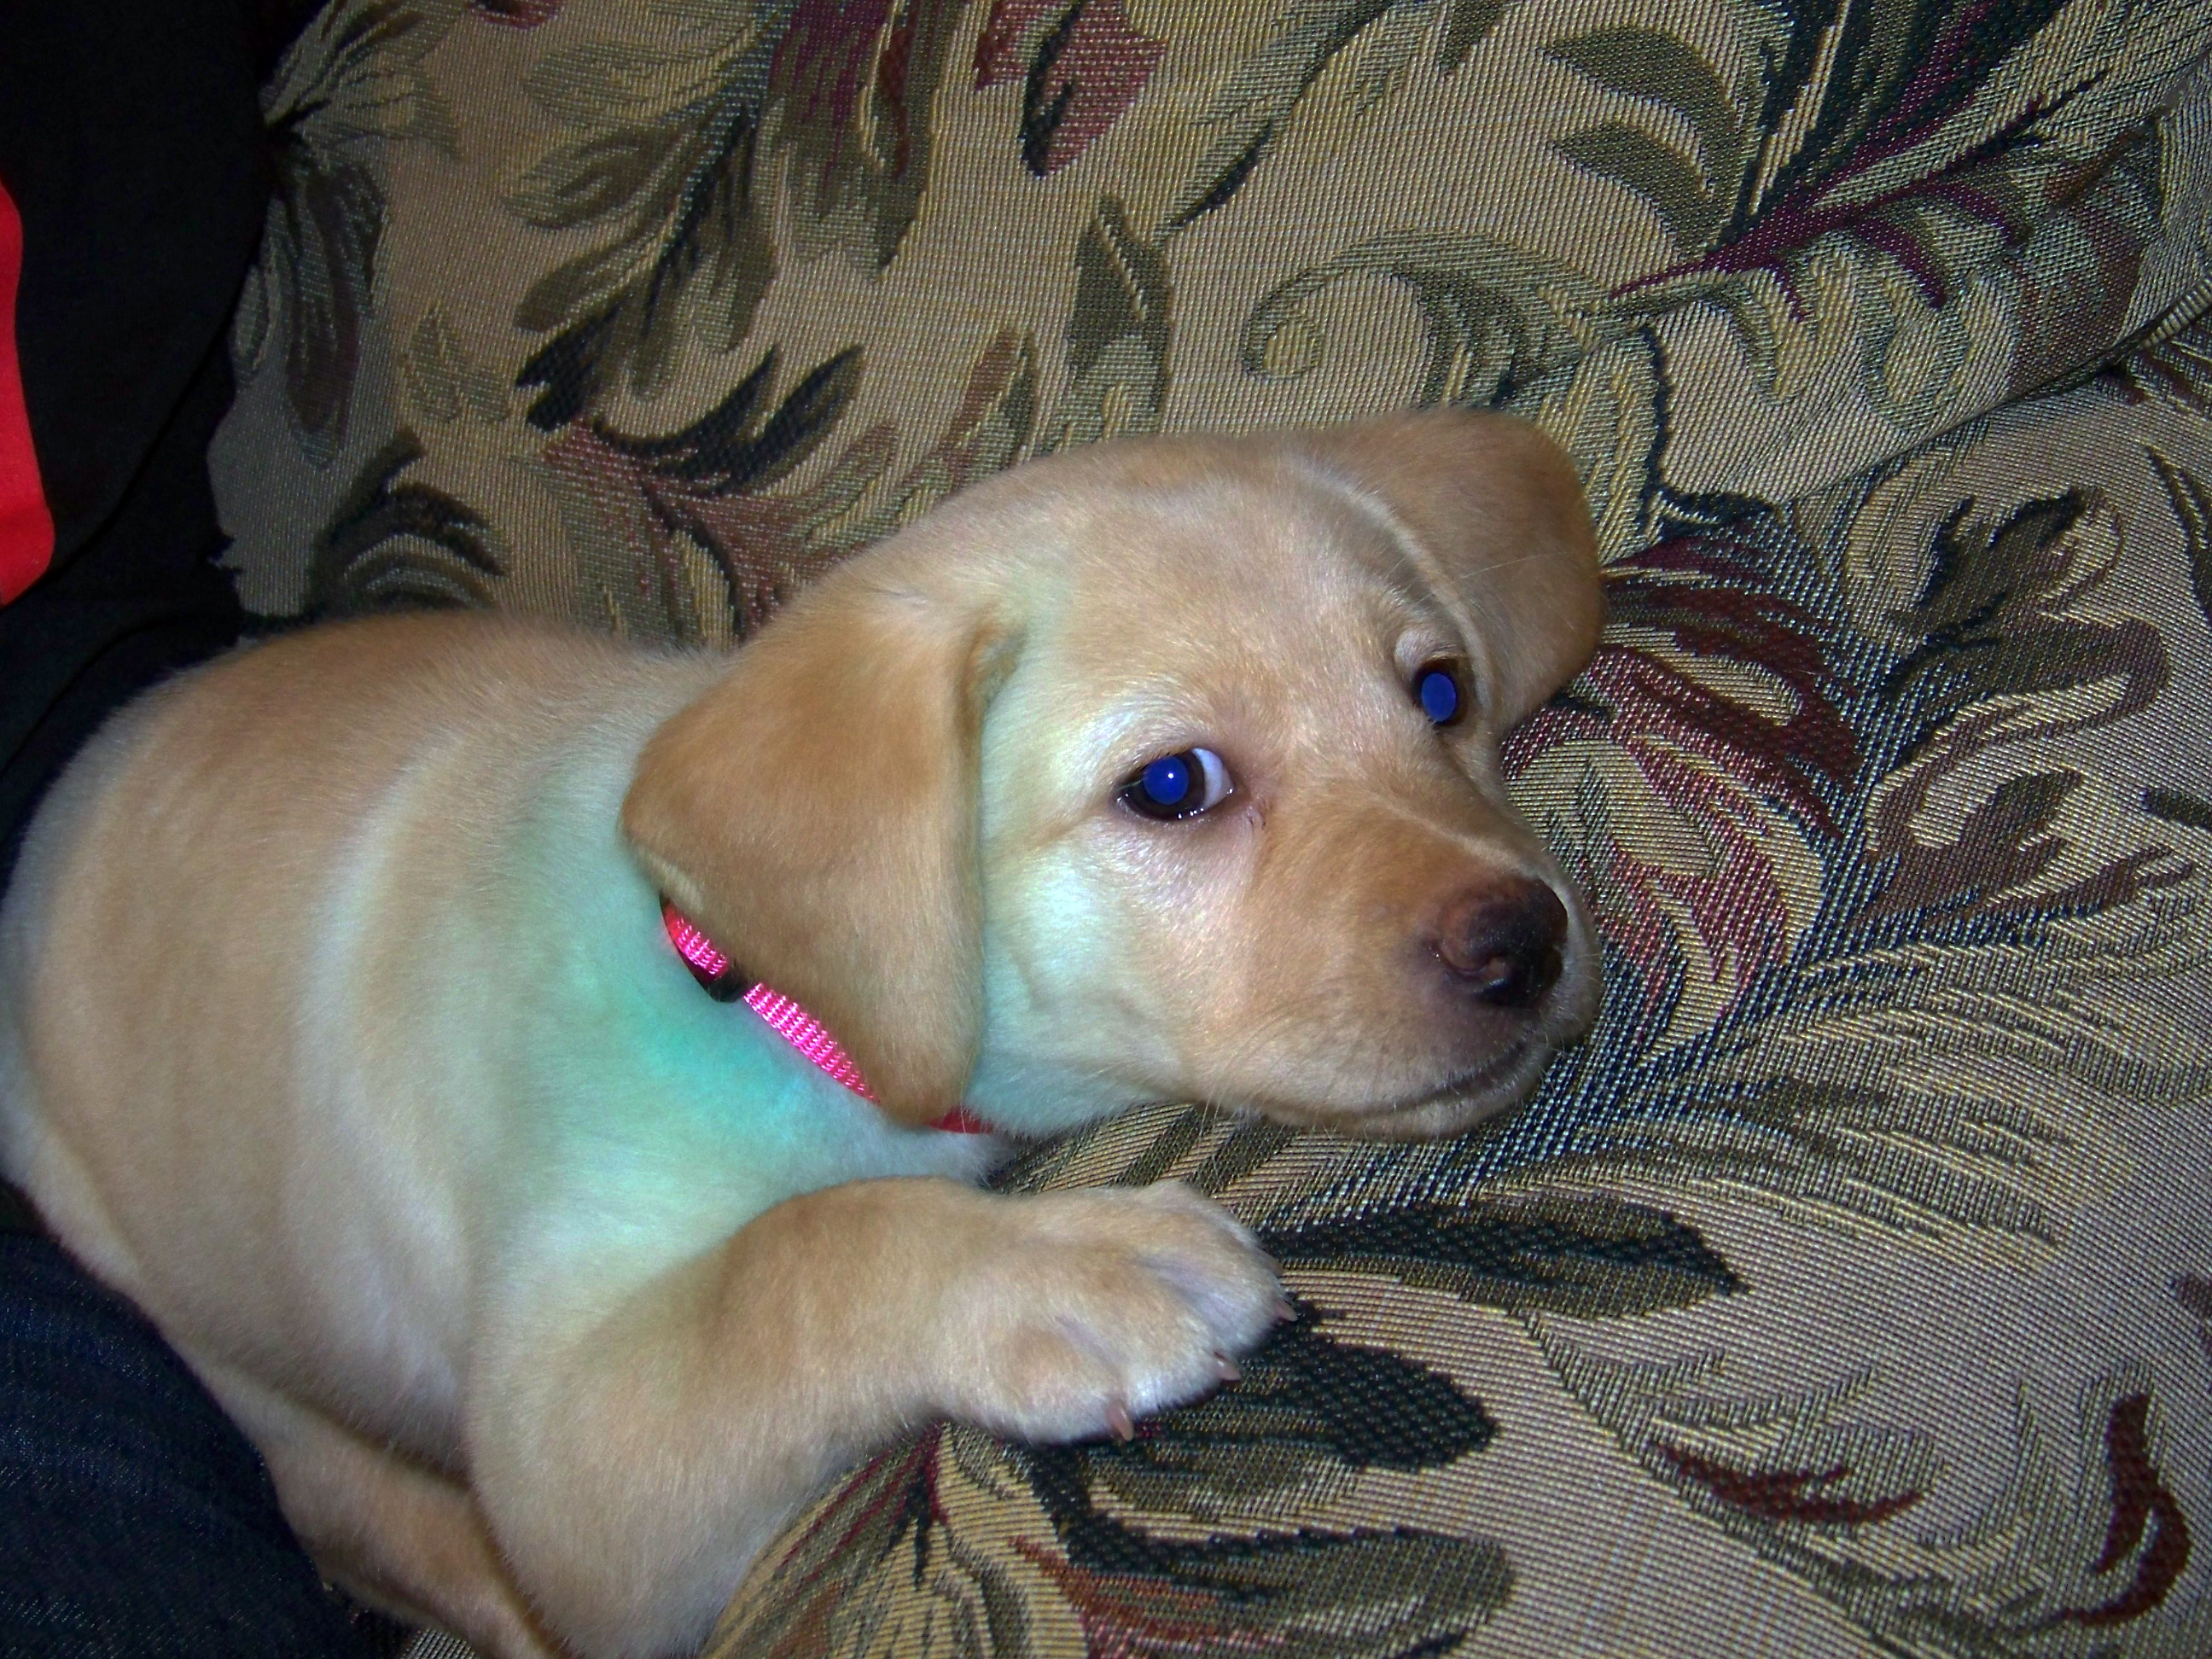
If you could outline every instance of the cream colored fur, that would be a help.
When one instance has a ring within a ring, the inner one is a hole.
[[[822,580],[736,657],[659,653],[483,618],[394,618],[311,631],[237,653],[145,697],[89,746],[40,813],[0,918],[0,1163],[91,1270],[142,1305],[266,1455],[288,1516],[330,1573],[380,1605],[446,1625],[498,1656],[672,1654],[696,1642],[774,1529],[839,1468],[908,1425],[943,1413],[1036,1440],[1095,1436],[1217,1386],[1279,1314],[1274,1272],[1245,1230],[1184,1188],[1000,1198],[972,1188],[1004,1141],[919,1127],[963,1100],[1006,1133],[1032,1136],[1159,1097],[1385,1135],[1446,1133],[1511,1104],[1595,1008],[1595,951],[1580,904],[1503,793],[1497,740],[1587,658],[1601,611],[1587,515],[1565,459],[1528,428],[1496,418],[1437,415],[1308,434],[1101,445],[994,478]],[[1514,878],[1548,884],[1571,916],[1559,984],[1536,1006],[1505,1013],[1456,1001],[1428,944],[1440,903]],[[830,1082],[746,1012],[703,996],[660,935],[656,893],[670,893],[742,963],[825,1019],[877,1087],[881,1109]],[[1236,791],[1203,818],[1150,823],[1115,799],[1146,761],[1201,743],[1224,757]],[[1474,711],[1438,731],[1412,702],[1409,677],[1437,658],[1464,663]]]

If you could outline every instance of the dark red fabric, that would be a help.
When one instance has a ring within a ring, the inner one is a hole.
[[[17,349],[16,301],[22,266],[23,240],[21,216],[3,183],[0,181],[0,605],[23,592],[49,567],[54,546],[54,526],[41,483],[23,390]]]

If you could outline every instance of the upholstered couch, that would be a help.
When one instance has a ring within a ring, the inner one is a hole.
[[[297,37],[264,92],[277,189],[230,344],[239,392],[209,458],[246,607],[286,619],[420,603],[502,605],[653,639],[739,642],[811,575],[972,478],[1030,455],[1121,433],[1249,428],[1443,402],[1506,406],[1553,431],[1582,465],[1607,564],[1612,623],[1591,668],[1511,740],[1508,764],[1525,807],[1592,896],[1607,944],[1607,1012],[1516,1117],[1444,1145],[1372,1146],[1162,1106],[1025,1157],[1008,1187],[1189,1179],[1248,1218],[1285,1265],[1300,1314],[1227,1390],[1120,1443],[1031,1449],[940,1425],[883,1453],[794,1523],[735,1600],[713,1647],[728,1656],[2212,1654],[2212,7],[2185,0],[1009,0],[338,1]]]

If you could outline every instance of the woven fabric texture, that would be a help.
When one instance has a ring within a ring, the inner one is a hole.
[[[242,595],[264,615],[337,616],[399,603],[495,604],[655,640],[739,641],[810,576],[979,474],[1118,432],[1243,428],[1443,402],[1510,407],[1553,430],[1583,469],[1607,558],[1613,621],[1590,670],[1511,739],[1508,769],[1528,813],[1592,896],[1606,942],[1607,1012],[1517,1116],[1455,1142],[1381,1148],[1160,1107],[1034,1153],[1005,1178],[1015,1188],[1182,1176],[1223,1197],[1283,1261],[1301,1311],[1231,1389],[1117,1445],[1027,1449],[939,1426],[881,1455],[796,1522],[736,1599],[714,1646],[726,1656],[2161,1655],[2212,1653],[2212,9],[2196,0],[826,0],[342,3],[303,34],[266,91],[281,188],[234,336],[240,395],[211,459]]]

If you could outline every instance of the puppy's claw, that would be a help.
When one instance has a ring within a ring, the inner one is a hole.
[[[1293,1304],[1286,1297],[1277,1297],[1273,1310],[1275,1321],[1279,1323],[1290,1322],[1297,1318],[1297,1310]]]
[[[1224,1383],[1235,1383],[1242,1379],[1241,1368],[1234,1358],[1224,1353],[1217,1352],[1214,1357],[1217,1373]]]
[[[1135,1434],[1134,1423],[1125,1403],[1117,1400],[1109,1403],[1106,1413],[1107,1427],[1115,1439],[1125,1443],[1133,1440]]]

